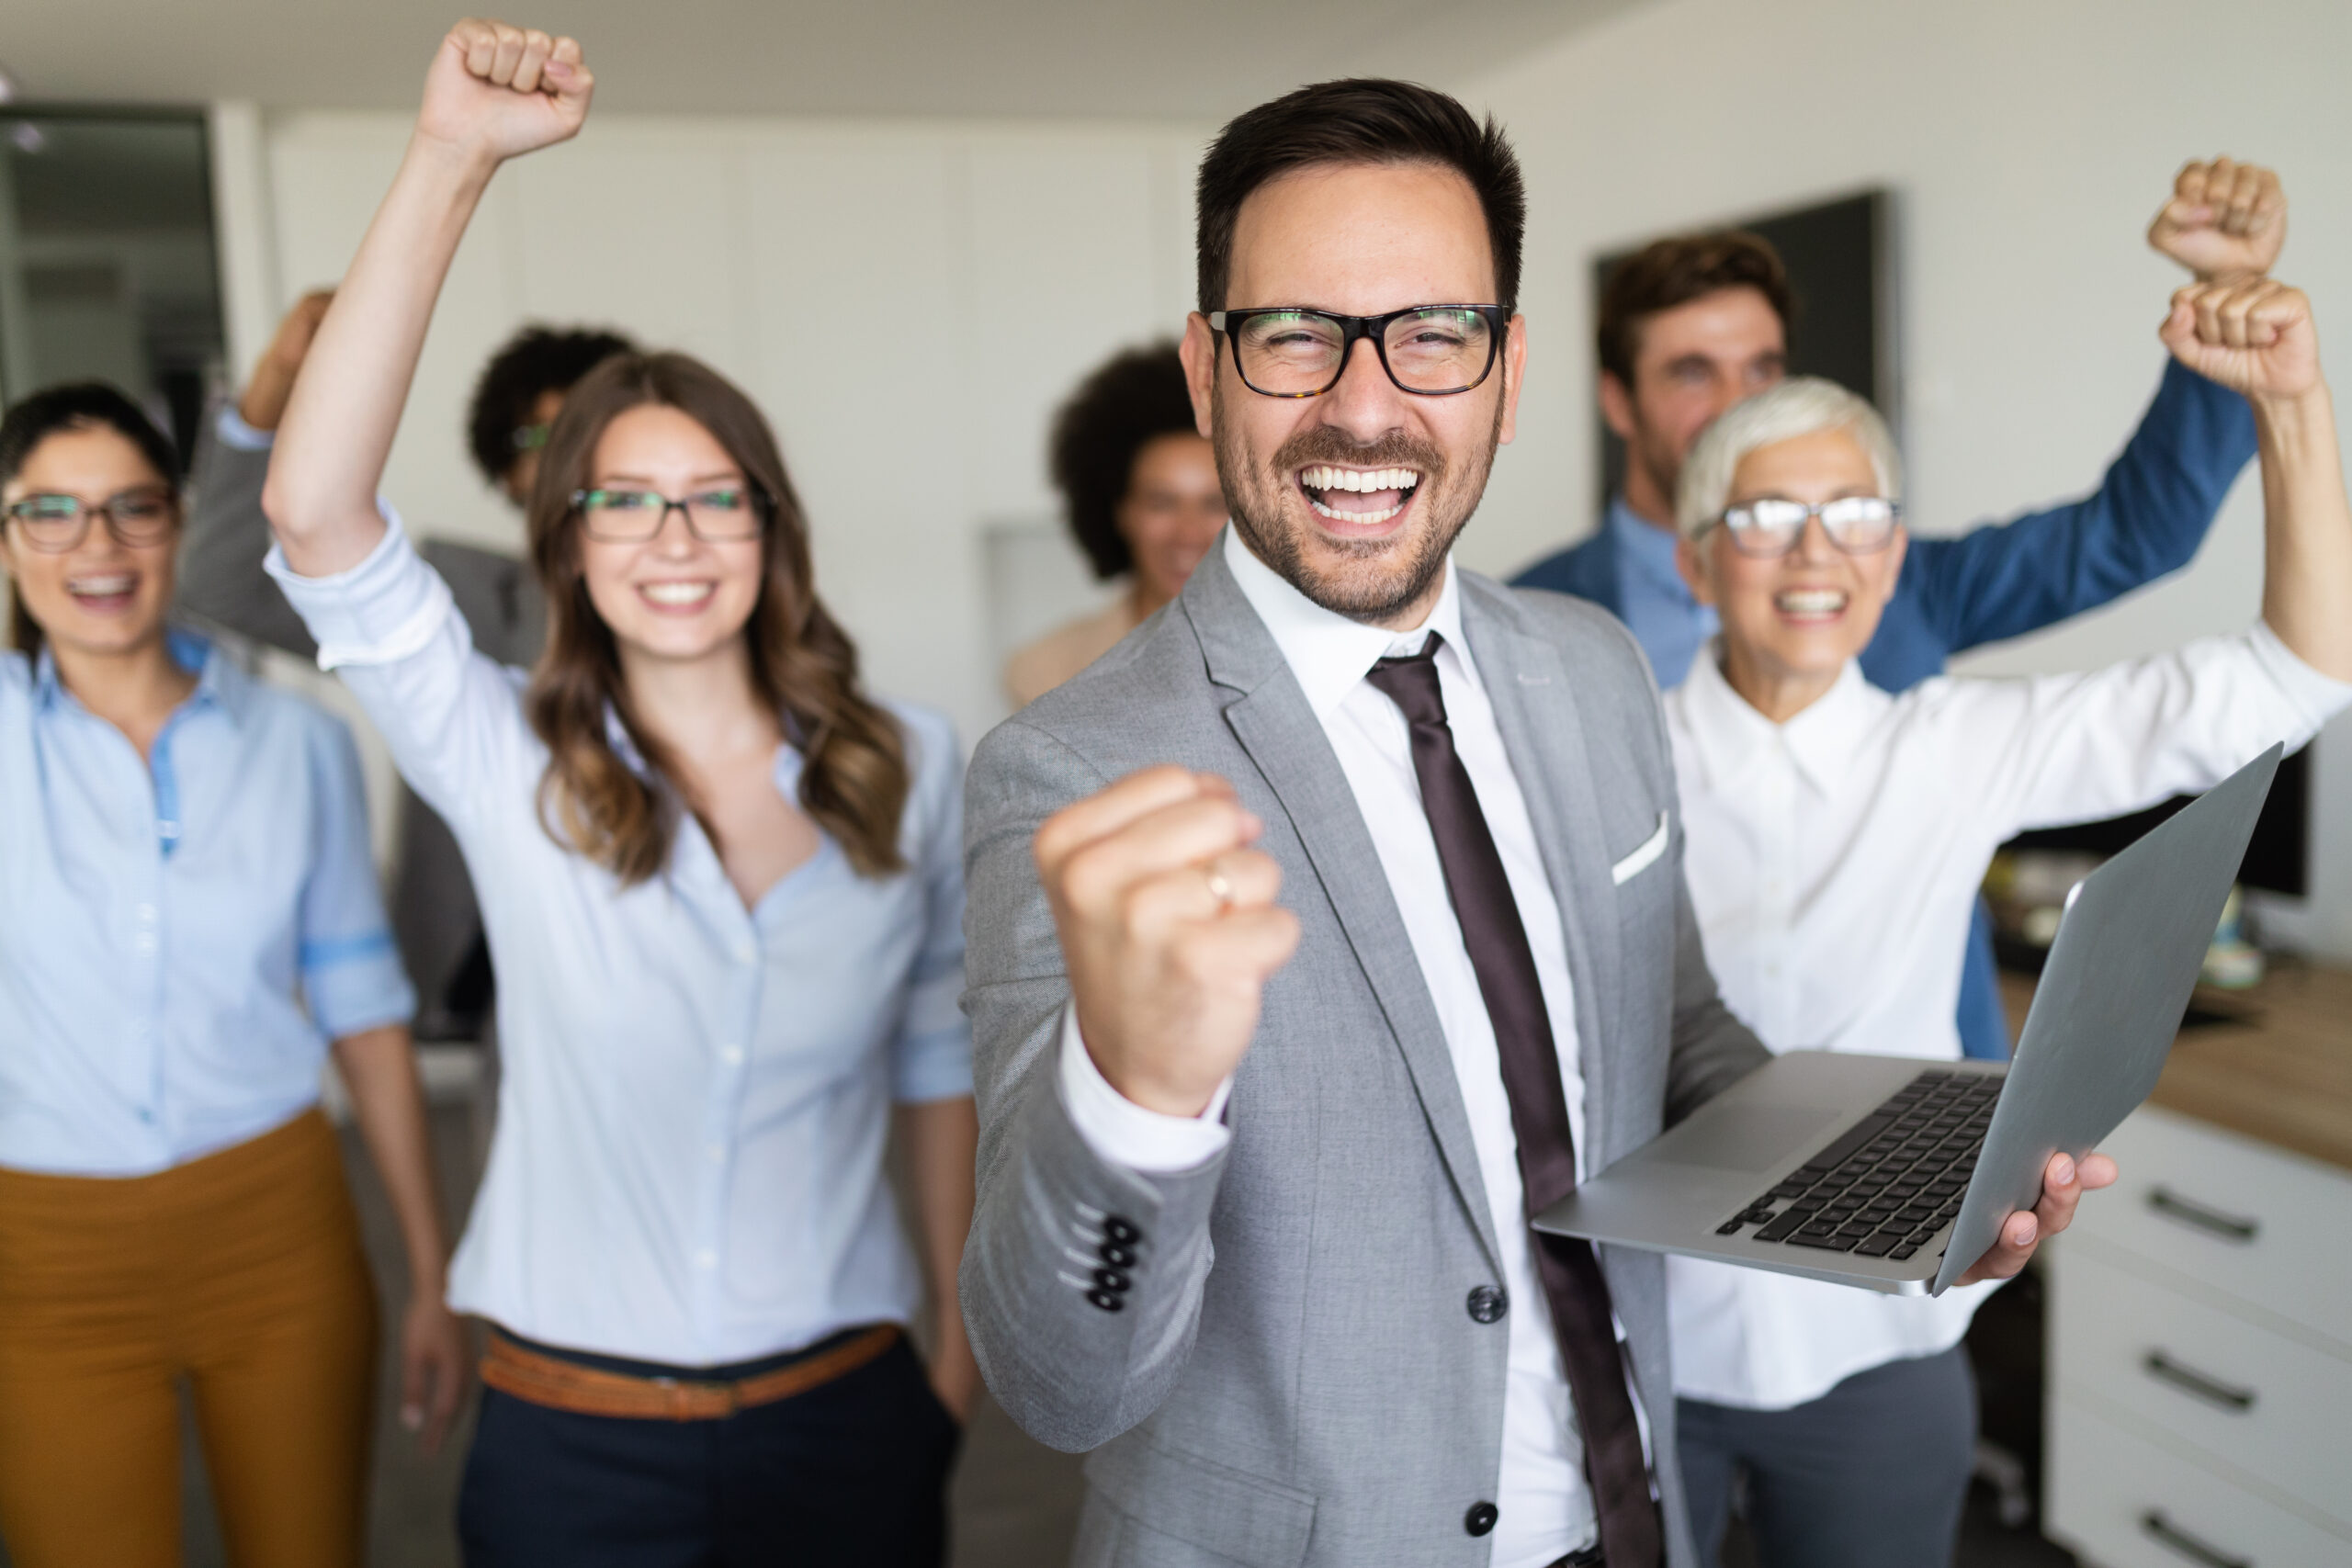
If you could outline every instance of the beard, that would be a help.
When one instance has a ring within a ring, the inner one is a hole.
[[[1256,556],[1316,605],[1363,624],[1385,625],[1418,603],[1442,574],[1451,548],[1481,499],[1499,441],[1504,401],[1498,397],[1493,423],[1482,446],[1452,458],[1436,444],[1397,432],[1361,445],[1332,426],[1312,425],[1286,440],[1265,464],[1257,462],[1234,422],[1226,418],[1222,378],[1212,388],[1212,418],[1216,460],[1233,525]],[[1405,533],[1384,539],[1339,539],[1321,535],[1292,475],[1315,463],[1413,468],[1421,476],[1409,500],[1414,520]],[[1327,568],[1308,559],[1309,540],[1322,554],[1340,558]]]

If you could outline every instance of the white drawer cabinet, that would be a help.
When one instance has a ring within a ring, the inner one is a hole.
[[[2086,1198],[2073,1229],[2050,1248],[2049,1469],[2045,1529],[2099,1568],[2352,1565],[2352,1175],[2158,1109],[2143,1108],[2107,1144],[2125,1173],[2118,1190]]]
[[[2352,1541],[2233,1484],[2124,1426],[2108,1422],[2062,1394],[2052,1403],[2045,1528],[2096,1568],[2342,1568],[2352,1560]]]

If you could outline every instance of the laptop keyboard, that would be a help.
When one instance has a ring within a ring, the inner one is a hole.
[[[2003,1081],[1999,1077],[1927,1070],[1716,1230],[1724,1236],[1758,1226],[1748,1239],[1872,1257],[1911,1258],[1953,1219],[1960,1208]]]

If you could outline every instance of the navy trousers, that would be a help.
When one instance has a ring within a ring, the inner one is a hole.
[[[1752,1411],[1687,1400],[1677,1401],[1678,1445],[1694,1532],[1705,1562],[1718,1562],[1736,1472],[1747,1474],[1747,1519],[1764,1568],[1943,1568],[1951,1559],[1973,1462],[1977,1410],[1973,1377],[1964,1346],[1937,1355],[1894,1361],[1855,1374],[1815,1401],[1781,1411]]]
[[[936,1568],[945,1556],[944,1485],[960,1429],[933,1395],[919,1359],[902,1338],[876,1360],[803,1393],[718,1419],[683,1422],[611,1418],[555,1411],[487,1388],[458,1501],[458,1529],[468,1568]]]

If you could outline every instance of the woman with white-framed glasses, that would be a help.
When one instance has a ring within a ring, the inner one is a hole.
[[[2267,565],[2261,622],[2248,631],[2085,673],[2021,679],[1938,678],[1893,696],[1868,684],[1857,661],[1897,580],[1904,552],[1899,463],[1886,426],[1866,401],[1819,378],[1795,378],[1733,407],[1702,434],[1683,468],[1678,497],[1680,569],[1697,597],[1719,610],[1722,634],[1666,700],[1687,839],[1685,874],[1722,996],[1768,1046],[1959,1058],[1954,1009],[1971,898],[1996,846],[2021,829],[2119,814],[2213,784],[2276,741],[2299,746],[2352,699],[2352,519],[2307,304],[2298,291],[2258,278],[2195,285],[2177,295],[2162,335],[2183,364],[2253,401],[2267,506]],[[1712,1555],[1723,1533],[1736,1472],[1748,1475],[1749,1521],[1767,1565],[1799,1568],[1948,1561],[1973,1461],[1976,1405],[1961,1339],[1988,1284],[1912,1299],[1678,1257],[1668,1261],[1680,1450],[1699,1542]],[[1936,1231],[1943,1175],[1895,1151],[1868,1173],[1781,1194],[1770,1217],[1802,1247],[1908,1258]],[[2086,1186],[2112,1180],[2112,1165],[2096,1154],[2082,1162]]]
[[[356,1568],[361,1558],[377,1309],[335,1136],[318,1107],[322,1062],[332,1052],[401,1228],[413,1287],[402,1325],[405,1423],[437,1445],[465,1382],[461,1329],[441,1301],[446,1256],[408,1023],[413,999],[379,905],[356,750],[342,724],[303,700],[254,682],[211,644],[167,626],[181,514],[170,443],[120,391],[93,383],[36,392],[0,419],[0,556],[10,580],[12,650],[0,655],[0,1536],[20,1568],[148,1568],[181,1559],[180,1386],[189,1388],[226,1541],[235,1562],[267,1568]]]

